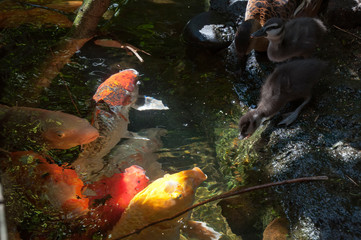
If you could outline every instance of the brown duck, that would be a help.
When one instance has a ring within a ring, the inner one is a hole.
[[[279,124],[290,125],[297,117],[302,108],[310,101],[311,97],[312,88],[318,80],[322,71],[327,65],[325,62],[317,59],[303,59],[301,60],[295,60],[279,65],[266,80],[261,89],[260,99],[257,108],[248,112],[240,118],[239,126],[240,132],[239,138],[242,139],[253,134],[263,121],[270,118],[280,111],[288,102],[300,99],[304,100],[303,102],[294,112],[288,113],[286,118],[282,120]]]
[[[251,35],[251,37],[266,37],[269,41],[267,53],[269,59],[274,62],[282,62],[295,57],[302,57],[306,58],[311,56],[314,51],[321,41],[323,36],[327,30],[322,21],[316,18],[304,17],[296,18],[286,22],[280,18],[270,18],[261,29]]]
[[[316,16],[320,9],[323,0],[249,0],[247,4],[244,22],[238,27],[234,41],[236,49],[240,57],[242,57],[250,53],[252,49],[263,52],[267,51],[268,41],[266,38],[250,38],[251,34],[259,29],[271,18],[276,17],[284,19],[289,19],[297,17],[311,17]]]

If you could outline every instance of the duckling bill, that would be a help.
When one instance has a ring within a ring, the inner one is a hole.
[[[280,18],[270,18],[261,29],[253,33],[251,37],[255,38],[264,37],[268,39],[269,43],[267,50],[267,54],[269,59],[274,62],[282,62],[295,57],[303,57],[305,58],[310,57],[320,42],[322,37],[327,30],[322,21],[316,18],[304,17],[292,19],[286,22]]]
[[[244,20],[239,26],[235,35],[234,43],[238,54],[241,57],[249,54],[252,49],[262,52],[267,51],[268,41],[266,38],[250,38],[251,33],[256,31],[265,25],[266,21],[274,17],[286,19],[297,17],[311,17],[316,16],[319,11],[323,0],[305,0],[301,1],[297,0],[267,0],[269,1],[261,0],[248,0]]]
[[[304,60],[296,60],[279,65],[267,79],[261,89],[260,100],[257,108],[248,112],[240,118],[239,126],[240,132],[239,138],[242,139],[253,134],[263,121],[272,117],[282,109],[288,102],[300,99],[304,100],[303,102],[294,112],[288,113],[286,118],[282,120],[279,124],[290,125],[297,117],[302,108],[310,101],[312,88],[318,80],[322,71],[327,66],[326,62],[316,59],[308,59]]]

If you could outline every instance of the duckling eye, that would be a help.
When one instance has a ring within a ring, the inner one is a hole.
[[[64,132],[58,131],[57,130],[56,134],[58,137],[63,138],[65,136]]]

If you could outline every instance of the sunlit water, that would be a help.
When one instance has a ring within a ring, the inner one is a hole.
[[[97,38],[109,38],[130,44],[150,53],[151,57],[141,53],[145,63],[140,63],[134,55],[127,54],[124,49],[106,48],[95,45],[92,41],[88,42],[72,59],[71,63],[63,69],[61,74],[44,94],[41,98],[39,107],[55,110],[63,110],[78,115],[78,110],[83,117],[90,112],[90,100],[98,85],[112,74],[126,68],[134,68],[141,74],[140,94],[150,96],[163,101],[170,109],[163,111],[141,111],[131,110],[129,130],[136,132],[148,128],[162,128],[167,130],[167,134],[162,137],[163,146],[157,153],[159,157],[158,161],[166,173],[172,173],[198,166],[207,174],[208,178],[200,187],[197,193],[197,201],[204,200],[227,190],[227,183],[219,168],[215,147],[218,132],[217,129],[233,127],[229,123],[234,114],[232,110],[233,105],[238,103],[237,96],[233,89],[232,79],[225,71],[219,56],[200,51],[196,53],[193,49],[188,49],[182,40],[181,35],[183,28],[188,20],[196,14],[207,10],[207,1],[202,2],[195,0],[189,1],[175,0],[155,1],[131,1],[118,14],[117,21],[108,27],[109,35]],[[221,215],[219,207],[214,203],[193,210],[193,219],[205,222],[216,230],[224,234],[223,239],[238,239],[230,231],[225,219]],[[74,107],[74,102],[78,109]]]
[[[124,50],[118,49],[106,49],[89,43],[81,50],[79,57],[86,60],[90,77],[100,79],[112,72],[128,67],[134,68],[140,72],[141,76],[140,94],[151,96],[163,101],[170,109],[165,111],[131,111],[129,130],[137,132],[142,129],[158,127],[166,129],[168,133],[163,137],[163,147],[159,152],[159,160],[165,172],[172,173],[198,166],[207,174],[208,178],[201,186],[196,194],[199,201],[209,198],[226,190],[226,183],[220,171],[215,150],[215,127],[220,126],[227,127],[222,121],[230,112],[232,105],[238,101],[229,77],[220,63],[221,59],[209,54],[188,54],[186,45],[182,42],[181,33],[187,21],[196,14],[206,10],[205,2],[195,1],[167,1],[163,2],[151,1],[130,2],[124,11],[120,13],[119,22],[116,26],[111,26],[110,32],[120,40],[129,43],[150,53],[151,57],[141,53],[145,63],[141,63],[133,56],[126,56]],[[220,212],[220,208],[214,204],[209,204],[193,211],[193,219],[205,222],[216,230],[224,234],[224,239],[235,239],[229,231],[228,225]]]

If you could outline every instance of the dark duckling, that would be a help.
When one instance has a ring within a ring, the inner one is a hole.
[[[293,112],[286,114],[289,115],[278,124],[290,125],[297,117],[302,108],[310,101],[312,88],[319,78],[323,69],[328,65],[323,61],[316,59],[306,59],[304,60],[296,60],[279,65],[267,79],[261,89],[260,100],[257,108],[248,112],[240,118],[239,126],[240,132],[239,138],[242,139],[253,134],[263,121],[270,118],[280,111],[288,102],[300,99],[304,99],[304,102]]]
[[[321,40],[327,29],[321,20],[315,18],[304,17],[292,19],[286,22],[280,18],[270,18],[261,29],[253,33],[251,36],[256,38],[261,37],[268,38],[269,42],[267,53],[269,59],[274,62],[282,62],[295,57],[303,57],[305,58],[310,57]]]
[[[235,35],[234,43],[238,54],[241,57],[249,54],[252,49],[262,52],[267,51],[268,41],[266,38],[251,38],[250,35],[262,27],[268,19],[275,17],[286,19],[290,19],[296,17],[315,17],[321,8],[322,0],[271,0],[273,1],[265,0],[248,0],[244,21],[239,26]]]

